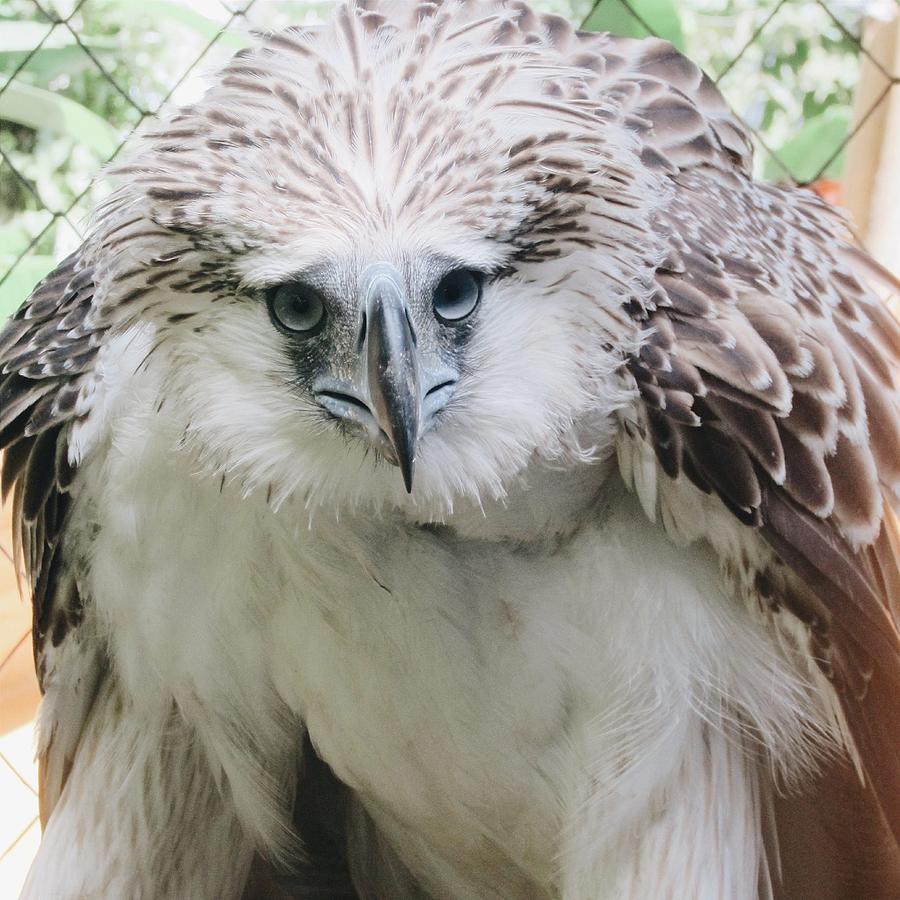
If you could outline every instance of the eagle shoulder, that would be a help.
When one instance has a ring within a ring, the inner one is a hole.
[[[743,157],[719,140],[721,152],[671,154],[663,176],[672,192],[654,216],[654,235],[665,246],[649,300],[634,303],[629,312],[646,337],[624,365],[638,400],[623,417],[619,443],[623,474],[640,495],[646,511],[682,539],[704,539],[713,545],[747,598],[793,635],[811,667],[827,680],[849,747],[894,834],[900,841],[900,633],[897,620],[898,556],[893,508],[900,494],[900,390],[900,328],[869,284],[873,276],[896,293],[900,284],[855,246],[840,215],[806,190],[754,183]],[[739,535],[721,534],[721,516],[696,516],[686,510],[727,509]],[[637,134],[651,149],[661,140],[659,127]],[[713,134],[717,119],[695,106]]]
[[[45,823],[62,789],[104,665],[99,651],[86,645],[79,632],[84,616],[84,600],[78,585],[71,523],[72,491],[76,473],[70,446],[72,427],[89,413],[95,363],[102,334],[88,323],[94,291],[93,271],[76,251],[43,280],[0,332],[0,448],[3,452],[2,477],[3,500],[13,494],[13,538],[17,571],[24,571],[25,585],[33,604],[33,642],[36,672],[45,701],[41,716],[39,759],[41,771],[41,817]]]

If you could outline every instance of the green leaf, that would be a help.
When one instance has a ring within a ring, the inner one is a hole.
[[[63,72],[71,76],[95,64],[77,43],[73,34],[66,29],[58,27],[50,34],[36,52],[32,53],[33,48],[43,40],[48,28],[43,23],[25,21],[3,21],[0,30],[0,71],[12,71],[28,57],[23,71],[33,74],[39,83],[46,83]],[[80,40],[95,54],[101,56],[119,49],[119,42],[113,37],[106,38],[83,35]]]
[[[252,44],[252,37],[232,31],[222,31],[222,26],[214,20],[199,13],[180,2],[172,2],[172,0],[145,0],[141,4],[141,12],[151,18],[166,19],[189,28],[209,41],[219,35],[217,43],[224,46],[240,49]],[[130,15],[134,15],[133,0],[118,0],[118,3],[126,9]]]
[[[4,320],[18,309],[38,282],[55,267],[57,260],[53,256],[35,255],[21,259],[0,287],[0,321]],[[0,256],[0,272],[5,272],[9,266],[13,264],[16,258]]]
[[[43,40],[45,47],[58,47],[64,44],[75,43],[74,38],[61,28],[44,40],[51,26],[43,23],[31,21],[15,21],[3,20],[0,35],[0,50],[27,53]]]
[[[46,83],[63,73],[73,76],[87,69],[93,68],[95,64],[75,42],[70,45],[56,48],[43,47],[28,60],[24,67],[24,71],[30,73],[39,83]],[[0,71],[10,72],[18,66],[27,54],[23,51],[0,49]]]
[[[794,54],[788,58],[788,62],[794,72],[798,72],[806,63],[809,57],[810,43],[808,40],[801,38],[796,41]]]
[[[680,50],[684,51],[684,37],[677,7],[674,0],[601,0],[599,6],[593,11],[584,24],[585,31],[607,31],[620,35],[636,37],[647,37],[648,30],[641,24],[642,20],[652,33],[671,42]]]
[[[87,108],[64,96],[14,80],[8,84],[4,92],[0,96],[0,119],[11,121],[39,130],[49,130],[70,137],[79,143],[91,148],[104,160],[109,158],[120,144],[119,135],[110,124]]]
[[[31,238],[19,216],[0,226],[0,247],[6,255],[13,254],[17,255],[25,250],[29,245]],[[1,274],[6,269],[0,269]]]
[[[781,106],[775,99],[770,98],[766,101],[761,122],[759,127],[762,131],[766,131],[771,125],[777,113],[782,110]]]
[[[788,169],[794,179],[802,183],[808,182],[818,177],[822,168],[849,133],[850,122],[848,110],[844,109],[830,108],[819,115],[807,120],[797,134],[774,151]],[[768,180],[778,180],[783,177],[783,170],[774,159],[768,158],[764,167],[764,177]],[[836,178],[842,172],[844,151],[829,163],[827,169],[821,173],[823,177]]]

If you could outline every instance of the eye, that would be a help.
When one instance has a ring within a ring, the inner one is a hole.
[[[457,269],[446,274],[437,285],[433,298],[433,307],[439,320],[452,324],[462,321],[474,311],[481,298],[484,275],[480,272],[468,269]]]
[[[319,331],[325,320],[325,306],[321,294],[310,286],[301,282],[288,282],[270,290],[267,299],[270,315],[275,325],[286,332],[311,336]]]

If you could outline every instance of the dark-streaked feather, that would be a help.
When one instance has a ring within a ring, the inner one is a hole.
[[[656,229],[671,249],[657,271],[658,293],[649,309],[629,308],[636,321],[652,329],[650,345],[627,364],[642,401],[636,417],[659,462],[660,476],[715,493],[739,520],[752,528],[788,570],[778,603],[809,627],[809,652],[832,683],[864,769],[866,783],[845,791],[858,807],[880,805],[879,823],[894,832],[876,839],[892,846],[893,862],[878,865],[892,880],[884,895],[899,895],[900,823],[900,633],[897,620],[898,556],[886,533],[888,507],[897,501],[900,484],[900,328],[865,282],[873,275],[897,291],[897,282],[850,244],[840,217],[809,193],[751,182],[748,145],[742,127],[729,116],[714,88],[671,50],[651,46],[631,52],[632,68],[666,81],[673,100],[658,95],[642,107],[643,90],[631,100],[635,115],[657,121],[656,127],[636,129],[640,139],[667,160],[673,199],[657,214]],[[709,140],[683,142],[691,132]],[[698,418],[690,423],[685,407]]]
[[[70,429],[77,420],[75,399],[91,372],[99,335],[74,331],[74,326],[83,323],[92,302],[92,274],[76,253],[66,259],[35,288],[28,299],[0,332],[0,370],[6,373],[0,385],[0,447],[4,448],[2,475],[3,496],[13,490],[13,527],[17,561],[22,564],[33,607],[33,643],[36,671],[43,692],[54,676],[48,655],[71,635],[81,622],[83,605],[71,567],[73,562],[67,541],[70,495],[74,474],[68,451]],[[80,707],[67,710],[76,727],[64,729],[65,737],[53,736],[41,760],[41,818],[45,823],[60,793],[76,747],[81,725],[89,712],[93,690],[85,683],[79,694]]]

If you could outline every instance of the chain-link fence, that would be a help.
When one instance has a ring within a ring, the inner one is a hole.
[[[202,91],[204,75],[252,40],[252,32],[319,19],[328,14],[332,2],[259,0],[0,0],[0,320],[19,305],[34,284],[82,240],[91,210],[104,189],[93,180],[99,169],[117,155],[132,133],[167,105],[188,103]],[[862,195],[874,190],[868,157],[853,152],[885,125],[886,109],[900,97],[900,26],[885,40],[885,24],[900,11],[900,0],[533,0],[534,7],[562,14],[588,29],[665,37],[701,63],[755,136],[758,177],[809,185],[831,200],[841,202],[841,189],[852,182]],[[30,665],[28,607],[17,599],[7,520],[0,539],[0,691],[0,739],[32,714],[37,691],[12,682],[26,678]],[[11,895],[37,840],[35,782],[20,733],[14,745],[0,744],[0,791],[10,811],[13,793],[20,795],[21,815],[0,821],[0,899]]]
[[[760,163],[757,173],[768,179],[811,185],[830,175],[840,175],[846,149],[888,99],[889,93],[900,81],[895,61],[876,51],[864,18],[867,12],[880,19],[889,19],[900,11],[900,0],[775,0],[738,4],[720,0],[696,0],[679,5],[704,19],[709,30],[706,42],[696,48],[706,71],[753,134]],[[679,39],[678,30],[654,28],[653,19],[640,11],[658,12],[660,4],[638,0],[596,0],[585,24],[613,21],[626,24],[632,34]],[[864,62],[877,73],[878,93],[866,108],[851,115],[849,105]],[[771,127],[775,109],[791,110],[783,92],[792,90],[802,95],[795,97],[795,121],[787,125],[796,132],[776,144],[780,131]],[[613,19],[603,16],[603,9],[614,6],[622,12]]]

